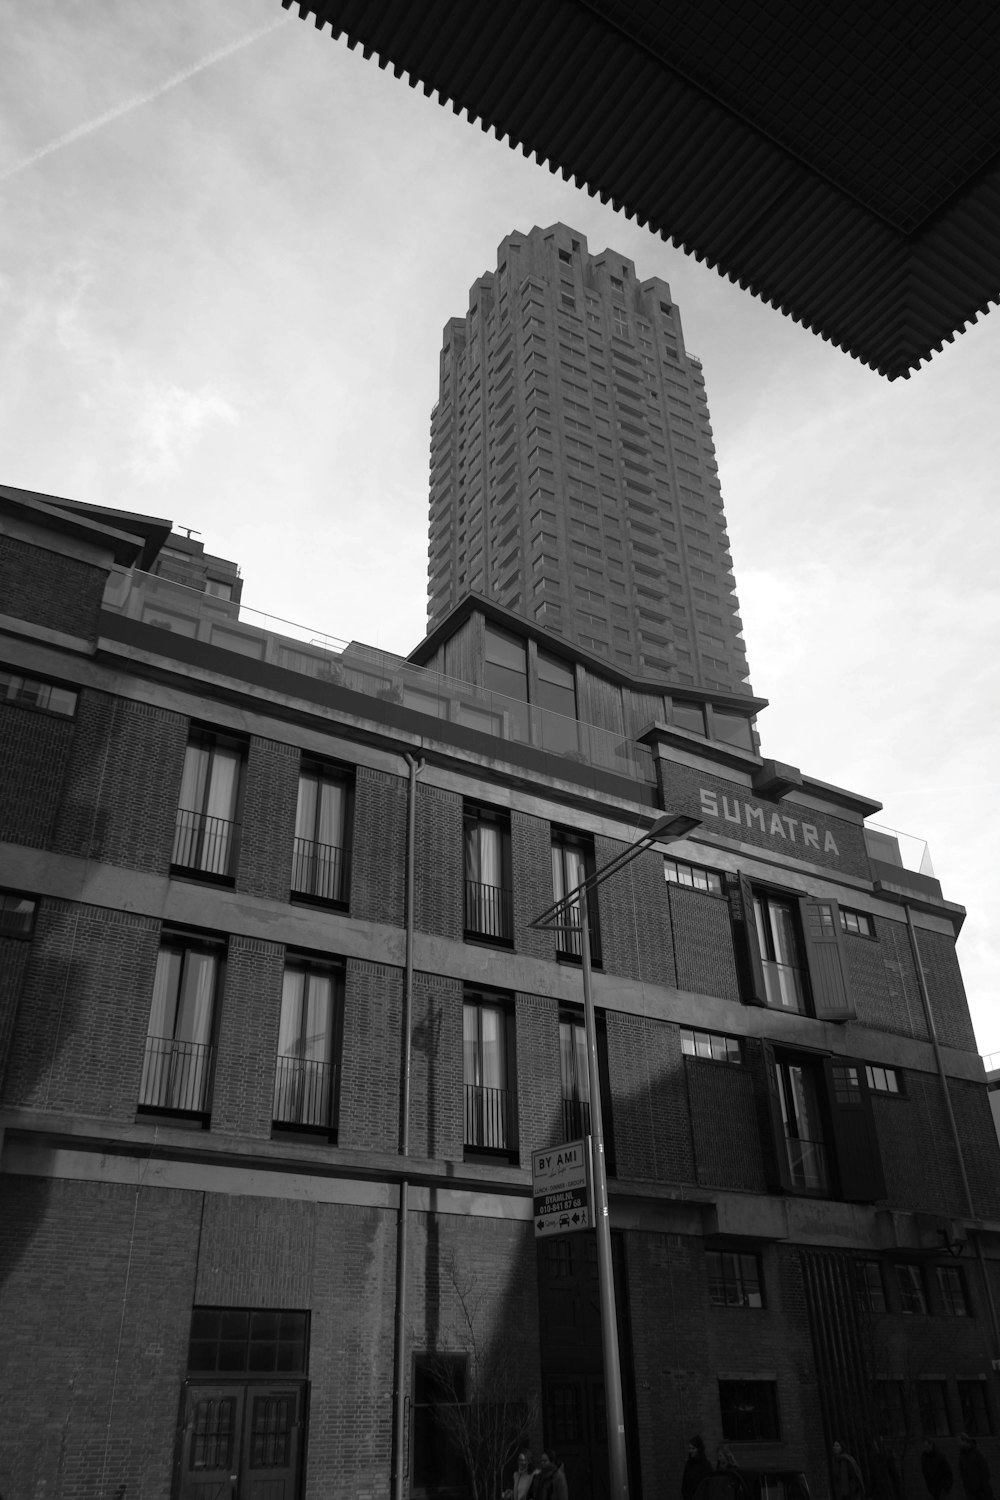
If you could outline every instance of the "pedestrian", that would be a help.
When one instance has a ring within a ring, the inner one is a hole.
[[[518,1455],[516,1467],[513,1472],[511,1486],[503,1493],[506,1500],[527,1500],[534,1480],[538,1470],[534,1467],[530,1451],[522,1450]]]
[[[552,1449],[542,1453],[539,1467],[535,1474],[530,1491],[531,1500],[568,1500],[568,1485],[563,1465]]]
[[[978,1447],[974,1438],[964,1431],[959,1436],[959,1472],[967,1500],[993,1500],[993,1496],[989,1469],[986,1459]]]
[[[865,1500],[866,1493],[864,1480],[860,1467],[854,1457],[846,1451],[839,1440],[834,1440],[832,1447],[833,1491],[835,1500]]]
[[[715,1468],[717,1480],[721,1481],[722,1493],[729,1500],[748,1500],[749,1490],[745,1477],[730,1447],[724,1443],[718,1445]]]
[[[703,1440],[697,1433],[691,1439],[688,1446],[688,1456],[683,1471],[681,1489],[682,1500],[694,1500],[695,1493],[704,1480],[712,1476],[715,1472],[711,1463],[707,1457]]]
[[[953,1485],[953,1474],[950,1464],[944,1455],[938,1451],[935,1442],[928,1438],[923,1444],[921,1467],[925,1483],[932,1500],[945,1500]]]
[[[897,1462],[891,1449],[883,1437],[879,1436],[872,1441],[869,1460],[869,1470],[870,1482],[869,1486],[870,1500],[903,1500],[902,1482]]]

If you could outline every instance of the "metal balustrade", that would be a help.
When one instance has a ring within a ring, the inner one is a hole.
[[[347,900],[347,850],[296,836],[293,842],[293,860],[291,886],[292,892],[309,895],[325,900],[342,902]]]
[[[582,942],[581,933],[578,927],[560,929],[558,933],[558,952],[582,959]],[[600,932],[597,920],[596,903],[591,899],[588,912],[589,920],[590,954],[592,964],[600,965],[602,961],[601,953]]]
[[[513,892],[508,889],[466,880],[465,887],[465,927],[467,931],[484,936],[508,940],[513,937]]]
[[[306,1126],[330,1127],[332,1119],[332,1104],[334,1095],[335,1067],[332,1063],[279,1055],[276,1068],[273,1118],[276,1123]]]
[[[177,812],[172,860],[173,865],[215,875],[230,875],[238,825],[234,822],[180,807]]]
[[[200,1114],[207,1111],[213,1052],[212,1045],[148,1035],[139,1098],[140,1107],[173,1109],[182,1112]]]
[[[589,1101],[581,1099],[562,1098],[563,1139],[567,1141],[577,1140],[591,1133],[591,1113]]]
[[[485,1149],[512,1151],[516,1145],[516,1096],[512,1090],[465,1084],[465,1145]]]

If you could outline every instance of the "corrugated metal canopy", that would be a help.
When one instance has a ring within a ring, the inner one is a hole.
[[[918,0],[848,0],[835,6],[804,6],[801,0],[366,0],[305,0],[297,10],[438,97],[616,207],[889,378],[906,375],[1000,297],[1000,7],[992,0],[947,7]]]

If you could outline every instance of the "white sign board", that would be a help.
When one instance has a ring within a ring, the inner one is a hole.
[[[532,1152],[532,1165],[535,1235],[541,1237],[592,1228],[591,1201],[592,1197],[588,1169],[589,1154],[587,1140],[566,1143],[546,1151]]]

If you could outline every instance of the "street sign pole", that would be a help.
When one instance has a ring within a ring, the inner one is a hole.
[[[610,1478],[610,1500],[628,1500],[628,1481],[623,1402],[609,1212],[595,1012],[593,996],[587,890],[584,886],[579,892],[579,926],[584,997],[585,1034],[587,1043],[592,1143],[593,1215],[596,1229],[598,1276],[604,1363]]]

